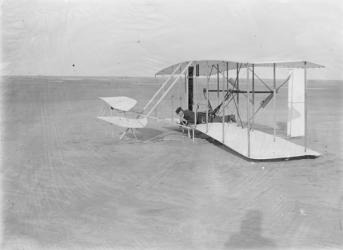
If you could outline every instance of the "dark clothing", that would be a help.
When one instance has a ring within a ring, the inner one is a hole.
[[[184,115],[184,119],[187,120],[188,123],[194,124],[195,116],[194,118],[195,113],[193,111],[187,110],[185,110],[183,111]],[[205,123],[206,121],[206,113],[204,112],[197,112],[197,124],[201,123]]]
[[[188,123],[193,123],[194,125],[194,112],[189,110],[184,110],[183,113],[184,113],[184,117],[182,117],[186,120],[187,120]]]
[[[176,111],[176,113],[180,113],[178,112],[183,111],[183,115],[184,114],[183,118],[186,122],[186,126],[188,124],[194,124],[195,118],[195,114],[193,111],[187,110],[182,110],[181,107],[179,107]],[[206,123],[206,112],[197,112],[197,118],[196,116],[197,121],[196,124]],[[208,115],[208,122],[222,122],[222,117],[218,116],[214,116],[209,110]],[[235,115],[227,115],[224,117],[224,121],[227,122],[236,122]]]
[[[224,122],[234,122],[234,123],[236,122],[235,115],[231,114],[233,115],[226,115],[224,118]],[[210,120],[210,122],[222,122],[223,117],[222,116],[218,116]]]

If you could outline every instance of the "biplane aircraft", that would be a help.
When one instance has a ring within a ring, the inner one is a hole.
[[[142,111],[133,118],[129,118],[125,115],[136,105],[137,101],[128,97],[100,97],[112,109],[123,113],[123,116],[102,116],[97,118],[126,129],[119,138],[122,139],[129,130],[135,135],[135,129],[147,126],[149,118],[155,118],[151,115],[177,84],[186,84],[183,93],[186,108],[194,113],[194,122],[181,124],[181,120],[176,124],[173,116],[171,120],[175,125],[192,132],[194,142],[195,131],[198,131],[210,137],[246,158],[252,160],[277,160],[297,158],[314,158],[321,155],[308,147],[307,100],[307,79],[308,69],[325,67],[320,65],[306,61],[256,63],[248,63],[220,60],[197,60],[181,62],[170,66],[158,71],[155,76],[168,76],[160,87],[145,105]],[[286,85],[288,86],[288,104],[287,137],[303,137],[302,145],[296,144],[277,135],[277,129],[276,116],[277,112],[276,105],[279,90]],[[257,129],[254,122],[257,114],[272,102],[273,109],[273,133],[268,133]],[[272,76],[271,84],[259,75],[255,69],[272,69]],[[289,75],[280,82],[276,78],[277,69],[290,69]],[[231,121],[228,113],[229,107],[234,110],[237,120]],[[211,102],[210,93],[217,95],[217,104],[216,108]],[[202,106],[202,114],[206,114],[202,120],[196,119]],[[216,88],[211,90],[210,80],[215,78]],[[263,95],[262,102],[256,103],[256,95]],[[242,71],[247,73],[243,85],[241,77]],[[199,91],[200,83],[205,81],[206,87]],[[199,92],[203,93],[204,104],[198,97]],[[256,83],[260,83],[264,90],[256,89]],[[242,105],[245,110],[242,113]],[[241,116],[245,113],[245,119]]]

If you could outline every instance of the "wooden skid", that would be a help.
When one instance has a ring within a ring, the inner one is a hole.
[[[234,123],[229,124],[225,122],[224,129],[225,138],[223,143],[223,123],[208,123],[208,130],[206,133],[206,124],[198,124],[196,127],[197,130],[209,136],[245,157],[254,160],[264,160],[287,159],[296,158],[317,157],[321,155],[317,152],[309,149],[305,151],[303,146],[291,142],[277,136],[274,141],[273,135],[268,134],[260,131],[254,130],[250,132],[250,157],[248,154],[248,137],[247,128],[243,128],[239,127]]]

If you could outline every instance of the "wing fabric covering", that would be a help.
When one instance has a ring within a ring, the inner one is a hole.
[[[99,97],[101,100],[105,101],[108,105],[117,110],[126,112],[132,109],[137,103],[138,102],[134,99],[124,96],[120,96],[116,97]]]
[[[291,72],[291,77],[288,84],[288,111],[287,132],[287,136],[292,137],[304,136],[305,132],[305,88],[304,69],[294,69],[292,73]]]

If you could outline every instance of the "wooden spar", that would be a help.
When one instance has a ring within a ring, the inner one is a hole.
[[[188,107],[188,87],[187,76],[187,72],[186,74],[187,70],[184,75],[185,75],[185,95],[186,93],[185,102],[185,106]]]
[[[269,85],[262,80],[264,79],[262,79],[258,76],[259,75],[255,73],[254,76],[256,76],[257,79],[268,89],[273,92],[272,89],[268,86]]]
[[[206,94],[207,105],[206,112],[206,134],[208,131],[208,117],[209,113],[208,115],[209,106],[208,103],[209,105],[209,80],[210,78],[207,79]]]
[[[178,96],[179,94],[179,105],[177,106],[182,107],[183,105],[183,99],[182,95],[183,97],[182,92],[182,82],[180,82],[179,87]]]
[[[273,63],[273,124],[274,122],[273,127],[273,139],[275,143],[276,135],[276,65],[277,64]]]
[[[225,105],[222,105],[223,110],[222,111],[223,115],[222,113],[222,142],[225,143],[225,132],[224,134],[225,126]],[[225,98],[225,91],[224,93],[225,87],[225,78],[223,73],[222,82],[222,101],[224,104]]]
[[[226,64],[227,75],[226,76],[226,88],[228,91],[229,85],[228,79],[229,81],[228,74],[229,70],[228,61]]]
[[[250,97],[249,84],[249,76],[248,63],[246,67],[247,73],[247,130],[248,146],[248,157],[250,157],[250,122],[249,118],[250,114],[250,105],[249,101]]]
[[[236,77],[237,81],[236,85],[236,89],[239,89],[239,63],[237,63],[236,66]],[[237,110],[239,110],[239,92],[237,95]]]
[[[217,94],[218,106],[220,102],[219,101],[219,66],[217,63]]]
[[[192,131],[193,142],[194,142],[195,132],[197,121],[197,76],[196,72],[193,72],[194,85],[193,90],[193,103],[194,119],[194,125]],[[196,64],[196,66],[195,69],[197,66]]]
[[[173,123],[174,120],[174,95],[171,95],[171,119]]]
[[[305,60],[304,65],[304,117],[305,115],[304,124],[304,150],[306,153],[307,149],[307,139],[308,134],[307,127],[307,63]]]
[[[237,93],[247,93],[248,91],[244,90],[224,90],[224,92]],[[254,92],[255,94],[260,93],[268,93],[270,94],[275,92],[273,91],[257,91],[255,90]],[[210,88],[209,92],[217,92],[217,90],[211,90]],[[252,92],[253,91],[249,91],[251,94]],[[219,91],[222,92],[222,90]],[[252,100],[251,101],[252,103]]]
[[[160,103],[166,96],[176,83],[179,80],[180,76],[179,74],[176,78],[170,85],[160,98],[154,105],[147,114],[146,116],[149,117],[150,115],[156,108]],[[193,62],[194,61],[190,61],[185,68],[181,74],[182,75],[188,68]]]
[[[226,93],[228,93],[229,87],[229,70],[228,61],[226,64],[227,73],[226,78],[227,83],[226,85],[227,89],[226,87],[227,91]]]
[[[253,63],[252,66],[252,114],[254,114],[255,110],[255,84],[254,79],[255,79],[254,75],[254,71],[255,67]],[[254,115],[252,118],[251,125],[252,130],[254,126]]]
[[[227,69],[226,76],[226,85],[227,89],[226,94],[228,94],[229,88],[229,65],[227,61],[226,66],[226,71]]]
[[[265,108],[268,104],[270,100],[272,100],[274,93],[273,91],[254,91],[254,93],[260,93],[265,92],[263,93],[267,93],[271,94],[267,96],[261,103],[257,109],[251,117],[250,115],[250,120],[252,120],[261,109],[261,108]],[[276,92],[278,92],[281,87],[283,87],[288,81],[290,77],[290,75],[286,80],[277,87]],[[246,91],[245,92],[246,94]]]
[[[250,123],[249,119],[250,111],[250,105],[249,101],[250,97],[249,84],[249,75],[248,64],[246,65],[247,69],[246,67],[247,77],[247,93],[248,91],[247,96],[247,130],[248,146],[248,157],[250,157]]]
[[[167,84],[169,81],[174,75],[179,68],[181,68],[181,64],[179,64],[172,73],[167,79],[161,86],[158,90],[143,108],[144,111],[152,102],[162,90]]]

